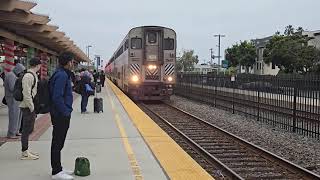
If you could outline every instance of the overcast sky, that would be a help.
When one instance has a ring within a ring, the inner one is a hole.
[[[124,37],[132,27],[144,25],[158,25],[172,28],[177,32],[178,40],[178,53],[185,49],[194,49],[201,62],[209,60],[210,54],[209,49],[213,47],[217,56],[218,49],[217,47],[218,41],[214,34],[223,34],[227,36],[222,39],[222,51],[229,46],[241,40],[247,40],[257,38],[262,38],[273,34],[278,30],[283,32],[286,25],[291,24],[295,26],[301,26],[308,30],[320,30],[319,10],[320,6],[320,0],[206,0],[116,0],[118,1],[100,0],[37,0],[38,5],[33,10],[33,12],[49,15],[51,19],[50,23],[60,26],[59,30],[64,32],[85,52],[86,45],[91,45],[94,47],[90,49],[91,58],[95,54],[101,55],[103,59],[108,60]]]

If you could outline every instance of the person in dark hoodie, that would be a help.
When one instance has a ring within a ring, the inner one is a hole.
[[[81,102],[81,112],[82,114],[86,114],[88,113],[87,108],[88,100],[90,95],[86,90],[86,84],[90,85],[92,88],[92,84],[91,81],[92,81],[89,75],[85,74],[81,77],[81,78],[79,86],[80,86]]]
[[[103,70],[101,70],[100,75],[100,82],[102,87],[104,87],[105,81],[105,74]]]
[[[22,118],[19,106],[19,102],[16,101],[13,96],[14,86],[16,81],[21,74],[25,71],[25,67],[21,64],[17,63],[14,69],[10,72],[6,74],[6,77],[4,81],[5,92],[5,96],[8,108],[8,112],[9,120],[8,128],[7,137],[11,139],[16,139],[21,135],[19,132],[20,127]]]
[[[63,52],[59,57],[59,66],[51,78],[49,83],[50,97],[52,104],[50,112],[53,128],[52,136],[51,153],[52,179],[72,179],[74,178],[70,175],[74,172],[63,169],[61,163],[61,150],[63,149],[65,141],[70,124],[71,114],[73,110],[72,106],[73,102],[73,98],[71,80],[72,73],[71,70],[73,67],[73,61],[74,57],[72,53],[68,52]]]

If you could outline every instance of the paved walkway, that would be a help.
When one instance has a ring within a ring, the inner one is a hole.
[[[74,103],[74,112],[71,120],[71,124],[64,150],[62,154],[63,164],[65,168],[73,170],[76,157],[84,156],[90,159],[92,175],[82,178],[77,176],[76,179],[94,179],[98,180],[109,179],[115,180],[140,179],[135,170],[139,170],[144,179],[160,180],[167,179],[167,177],[140,135],[128,117],[125,111],[119,103],[113,92],[109,89],[103,89],[103,92],[99,95],[104,97],[104,113],[96,114],[92,113],[84,115],[80,113],[80,98],[77,98]],[[40,159],[35,161],[20,161],[20,142],[8,142],[0,147],[0,180],[19,180],[23,179],[30,180],[39,180],[50,179],[50,145],[52,128],[51,127],[41,136],[38,141],[32,141],[30,144],[31,149],[40,153]],[[113,102],[117,106],[120,116],[115,121],[110,102],[110,95]],[[2,110],[0,110],[0,127],[3,128],[3,120],[4,116]],[[93,98],[89,98],[89,111],[93,112]],[[128,145],[135,157],[137,164],[132,161],[132,154],[129,154]]]

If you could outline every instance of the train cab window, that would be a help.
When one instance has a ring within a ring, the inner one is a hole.
[[[174,39],[170,38],[166,38],[165,40],[164,38],[164,50],[174,50]]]
[[[157,36],[156,32],[149,32],[148,35],[148,42],[153,44],[157,42]]]
[[[115,58],[118,58],[123,52],[123,46],[121,46],[119,50],[117,52]]]
[[[132,38],[131,41],[131,49],[141,49],[142,47],[142,39],[140,38]]]

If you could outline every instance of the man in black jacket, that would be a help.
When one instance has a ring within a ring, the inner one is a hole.
[[[100,75],[100,82],[102,86],[103,87],[104,87],[105,79],[105,75],[103,70],[101,70]]]
[[[71,175],[73,171],[68,171],[63,169],[61,163],[61,151],[64,146],[65,141],[70,124],[71,114],[73,110],[72,106],[73,102],[73,98],[71,82],[71,78],[72,74],[71,70],[73,66],[73,54],[67,52],[63,52],[59,57],[59,67],[51,78],[49,85],[50,92],[52,105],[50,113],[53,126],[51,152],[52,179],[74,179]]]

